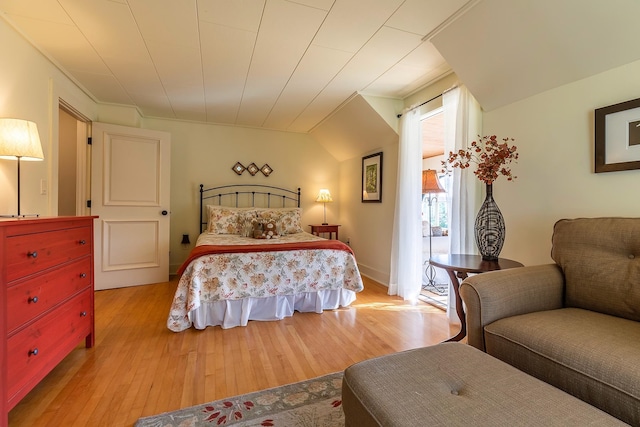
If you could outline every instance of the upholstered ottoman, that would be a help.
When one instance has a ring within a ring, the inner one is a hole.
[[[345,370],[343,382],[343,406],[346,427],[389,426],[534,426],[620,426],[626,424],[588,404],[466,344],[460,343],[445,343],[375,358],[354,364]]]

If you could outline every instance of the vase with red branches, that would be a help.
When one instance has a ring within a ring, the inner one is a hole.
[[[476,165],[474,172],[477,178],[485,184],[486,192],[485,199],[476,217],[475,226],[475,235],[476,243],[483,259],[489,261],[497,260],[504,244],[506,229],[503,217],[493,197],[493,183],[500,175],[505,176],[509,182],[517,178],[511,171],[510,164],[518,159],[517,147],[509,144],[515,140],[509,137],[500,139],[494,135],[489,136],[478,136],[478,140],[474,141],[465,149],[461,149],[456,152],[450,152],[446,160],[441,161],[445,171],[450,173],[452,168],[466,169]]]

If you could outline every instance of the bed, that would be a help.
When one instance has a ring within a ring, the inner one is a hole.
[[[178,272],[180,277],[167,321],[168,328],[176,333],[190,328],[203,329],[209,326],[220,326],[224,329],[247,325],[249,320],[270,321],[292,316],[294,311],[321,313],[325,310],[348,306],[354,302],[363,285],[353,252],[349,246],[337,240],[327,240],[303,231],[300,219],[300,188],[296,191],[264,185],[239,185],[205,188],[200,184],[200,234],[192,251]]]

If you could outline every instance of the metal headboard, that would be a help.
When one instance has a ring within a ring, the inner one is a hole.
[[[200,184],[200,217],[199,228],[201,233],[205,229],[207,222],[205,219],[205,202],[209,200],[221,206],[227,206],[240,207],[240,204],[247,207],[264,207],[268,208],[275,207],[287,207],[287,203],[292,207],[300,207],[301,189],[291,190],[285,188],[266,185],[254,184],[241,184],[217,186],[205,189],[203,184]],[[262,206],[256,206],[256,195],[262,202]]]

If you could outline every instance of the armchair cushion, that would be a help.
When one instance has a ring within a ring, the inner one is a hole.
[[[468,277],[460,286],[460,293],[467,307],[468,343],[481,350],[485,350],[483,329],[486,325],[503,318],[538,311],[562,308],[563,300],[564,280],[561,270],[554,264],[547,265],[533,266],[498,271],[480,274]]]
[[[487,352],[525,372],[565,391],[633,425],[640,425],[640,357],[637,344],[640,340],[640,323],[591,311],[575,308],[564,308],[556,310],[535,312],[502,319],[487,326],[485,330]]]
[[[632,320],[640,321],[640,229],[637,218],[580,218],[559,220],[555,225],[552,242],[552,258],[561,268],[564,274],[566,284],[565,295],[567,307],[576,307],[621,317]]]

